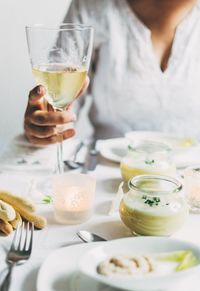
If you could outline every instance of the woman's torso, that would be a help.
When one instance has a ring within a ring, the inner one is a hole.
[[[197,5],[182,22],[177,29],[170,58],[168,63],[168,67],[163,74],[156,59],[152,48],[150,32],[138,19],[133,13],[125,0],[121,1],[111,1],[107,8],[106,14],[108,27],[107,38],[100,46],[97,67],[93,82],[92,88],[93,102],[90,113],[90,118],[96,129],[98,137],[108,137],[121,136],[126,132],[132,130],[153,130],[167,132],[182,135],[189,135],[200,137],[199,122],[200,118],[200,10]]]

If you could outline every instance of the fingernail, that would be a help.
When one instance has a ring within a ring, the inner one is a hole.
[[[64,137],[65,136],[68,138],[74,136],[75,132],[74,129],[69,129],[64,133]]]
[[[37,94],[40,95],[42,94],[42,87],[40,86],[38,86],[37,90]]]

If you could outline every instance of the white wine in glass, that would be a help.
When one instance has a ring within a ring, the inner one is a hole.
[[[91,58],[93,42],[93,28],[85,25],[63,23],[58,25],[39,25],[27,26],[26,29],[27,40],[33,75],[36,81],[37,85],[43,85],[46,90],[45,99],[51,104],[55,111],[60,111],[67,110],[68,106],[74,101],[81,89],[86,79]],[[59,125],[57,128],[58,141],[57,152],[57,172],[62,173],[63,171],[62,146],[62,137],[61,133],[62,129]]]
[[[53,107],[57,109],[64,110],[76,97],[83,85],[87,75],[87,69],[83,67],[84,68],[74,67],[68,67],[64,64],[55,63],[53,64],[49,64],[38,67],[33,67],[32,71],[35,78],[37,84],[41,84],[45,87],[47,91],[46,98]]]

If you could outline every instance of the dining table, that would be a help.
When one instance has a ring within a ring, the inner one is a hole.
[[[55,219],[53,205],[50,203],[43,203],[43,195],[49,194],[49,188],[45,191],[45,179],[49,180],[52,176],[50,169],[53,165],[49,162],[54,155],[55,147],[37,148],[24,144],[16,136],[1,153],[0,164],[0,189],[4,189],[19,194],[30,197],[36,201],[37,207],[37,213],[43,216],[47,219],[47,225],[43,230],[34,230],[34,237],[32,253],[30,258],[24,265],[14,267],[10,291],[36,291],[38,275],[41,267],[47,258],[57,250],[64,248],[71,248],[75,245],[80,245],[84,244],[77,235],[77,232],[81,230],[87,230],[105,238],[108,241],[132,236],[131,232],[121,221],[118,211],[114,211],[110,213],[111,206],[116,196],[121,179],[119,163],[107,159],[99,154],[96,169],[87,174],[96,178],[96,183],[95,202],[92,217],[84,223],[72,225],[62,224],[58,223]],[[187,220],[181,229],[171,237],[194,243],[200,246],[200,216],[197,214],[190,214]],[[7,236],[0,235],[0,281],[2,281],[8,269],[6,262],[6,255],[10,246],[14,234]],[[174,291],[190,290],[195,291],[199,290],[198,279],[190,280],[184,284],[184,289],[171,289]],[[74,140],[63,145],[70,156],[74,145],[78,141]],[[70,171],[70,172],[79,173],[80,169]],[[42,163],[40,163],[40,157],[44,157]],[[45,168],[47,160],[49,168]],[[66,172],[69,171],[66,167]]]

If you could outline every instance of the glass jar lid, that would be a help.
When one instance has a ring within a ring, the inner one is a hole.
[[[144,193],[150,195],[166,195],[178,193],[182,188],[182,184],[177,180],[173,178],[166,176],[159,175],[155,175],[151,174],[153,175],[140,175],[133,178],[129,180],[128,185],[129,189],[131,190],[135,190],[141,193]]]
[[[140,153],[148,154],[161,153],[159,154],[166,153],[167,153],[171,151],[171,149],[167,144],[153,141],[146,140],[144,140],[142,141],[136,145],[130,144],[128,147],[129,150],[132,151]]]

